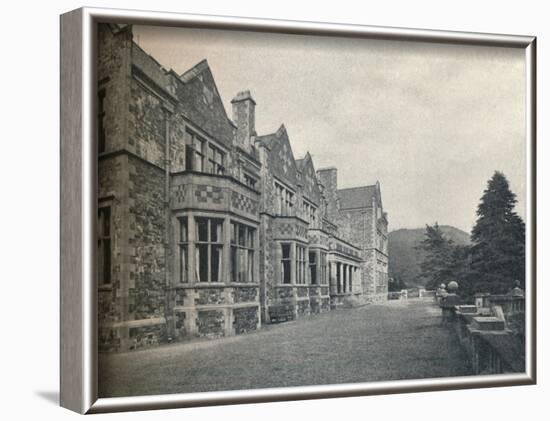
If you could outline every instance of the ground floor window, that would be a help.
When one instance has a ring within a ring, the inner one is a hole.
[[[320,251],[320,258],[319,267],[320,271],[319,275],[320,283],[323,284],[328,284],[329,280],[328,275],[329,277],[329,271],[327,265],[327,253],[323,251]]]
[[[317,274],[317,252],[315,251],[309,251],[309,264],[310,276],[311,284],[314,285],[318,283]]]
[[[281,246],[282,255],[281,260],[281,279],[282,283],[287,284],[291,284],[291,244],[287,243],[282,243]]]
[[[254,238],[255,234],[255,229],[246,225],[235,222],[231,222],[231,251],[230,262],[231,282],[254,282],[254,250],[255,242]]]
[[[341,269],[341,263],[336,263],[336,271],[337,289],[337,293],[341,294],[340,293],[342,292],[341,277],[341,272],[340,267]]]
[[[195,258],[195,274],[197,282],[221,282],[223,251],[223,219],[206,218],[200,217],[195,220],[196,231]]]
[[[180,218],[179,221],[179,280],[182,284],[188,282],[188,222],[187,218]]]
[[[296,284],[306,284],[306,267],[307,263],[306,258],[306,247],[298,245],[296,247]]]
[[[112,254],[111,243],[111,207],[109,206],[98,207],[98,255],[98,284],[102,285],[111,284],[111,258]]]

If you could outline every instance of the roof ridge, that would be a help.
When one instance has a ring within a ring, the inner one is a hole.
[[[376,184],[368,184],[370,185],[357,186],[353,187],[343,188],[337,189],[337,191],[351,190],[355,189],[359,189],[372,188],[376,187]]]
[[[191,80],[201,73],[206,69],[209,68],[208,62],[206,58],[205,58],[192,67],[186,71],[184,72],[179,76],[182,81],[187,82]]]

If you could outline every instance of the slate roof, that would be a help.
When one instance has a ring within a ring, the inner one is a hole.
[[[257,137],[257,141],[268,149],[267,158],[269,167],[273,175],[280,180],[287,184],[292,188],[296,188],[299,182],[299,177],[298,170],[286,129],[282,124],[277,132],[270,134]]]
[[[228,146],[232,145],[235,127],[232,121],[228,117],[210,68],[207,61],[203,60],[192,68],[181,75],[180,79],[183,83],[176,88],[176,95],[180,102],[182,112],[193,122],[215,138],[217,140],[224,143]]]
[[[170,97],[179,102],[178,112],[182,113],[195,124],[210,135],[216,140],[230,147],[233,140],[235,125],[229,118],[227,114],[207,61],[203,60],[181,75],[166,69],[138,45],[134,43],[132,50],[132,64],[138,68],[148,78],[161,88]]]
[[[356,187],[352,188],[342,189],[337,190],[338,197],[340,201],[340,209],[350,209],[365,208],[372,207],[372,200],[376,197],[377,193],[377,189],[376,185],[370,185],[368,186]]]
[[[303,195],[308,199],[314,203],[315,205],[319,205],[321,201],[321,192],[319,187],[316,173],[311,155],[310,156],[309,151],[304,158],[296,160],[297,167],[301,172],[301,176],[303,187]]]

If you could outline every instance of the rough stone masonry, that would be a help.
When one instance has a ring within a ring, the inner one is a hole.
[[[238,93],[232,101],[232,118],[228,117],[206,59],[181,75],[166,69],[134,43],[131,25],[101,24],[99,28],[98,59],[98,247],[99,343],[100,351],[126,351],[174,341],[242,334],[260,329],[262,324],[288,321],[337,308],[346,302],[365,302],[387,300],[388,266],[388,216],[383,210],[380,183],[348,189],[338,189],[337,168],[315,169],[311,155],[296,159],[284,124],[271,133],[258,135],[255,128],[255,102],[249,90]]]

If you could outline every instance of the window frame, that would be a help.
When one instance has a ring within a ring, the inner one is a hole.
[[[307,252],[308,248],[301,244],[296,244],[296,279],[296,285],[307,285],[307,275],[306,268],[308,263],[307,256]]]
[[[192,171],[200,173],[218,175],[225,175],[226,171],[226,158],[227,154],[225,150],[217,144],[206,137],[201,135],[195,130],[186,125],[185,130],[185,169],[187,171]],[[200,169],[198,164],[200,161]]]
[[[275,185],[275,202],[276,200],[275,214],[281,216],[294,216],[294,201],[295,193],[291,190],[275,179],[274,183]]]
[[[113,277],[113,238],[112,234],[113,226],[113,207],[111,202],[98,205],[97,236],[98,257],[97,264],[97,283],[99,287],[108,287],[112,285]],[[109,269],[108,274],[109,274],[107,282],[104,276],[107,272],[104,265],[105,251],[105,243],[108,242]],[[108,235],[105,235],[104,214],[107,209],[108,211]]]
[[[256,262],[255,264],[256,251],[255,247],[257,242],[256,237],[256,227],[245,224],[235,220],[230,220],[230,244],[229,267],[230,283],[256,283]],[[244,241],[241,241],[241,227],[244,231]],[[245,268],[244,272],[241,272],[239,265],[244,264]],[[241,273],[243,273],[243,279],[239,278]],[[242,259],[240,256],[244,256]]]
[[[178,282],[182,284],[187,284],[190,282],[189,275],[189,242],[189,217],[185,216],[177,217],[178,223],[178,264],[178,268],[179,272],[178,277]],[[185,222],[185,237],[183,234],[183,228]],[[181,256],[185,256],[185,260]]]
[[[280,283],[284,285],[292,285],[292,242],[280,242],[281,250],[281,272]],[[285,257],[284,248],[288,246],[288,255],[289,256]],[[285,262],[288,266],[288,270],[285,270]],[[288,274],[288,281],[286,281],[286,274]]]
[[[195,256],[194,281],[199,284],[216,283],[222,283],[224,264],[224,219],[207,216],[194,216],[195,236],[194,246]],[[218,275],[216,280],[212,280],[213,267],[212,252],[214,248],[219,249],[218,260],[219,261],[217,273]],[[206,250],[206,280],[202,280],[201,271],[201,265],[202,261],[201,249]],[[200,240],[199,224],[202,220],[206,220],[206,240]],[[216,242],[212,240],[212,224],[213,220],[221,228]]]
[[[318,283],[320,273],[319,272],[319,265],[317,261],[318,259],[318,254],[317,250],[309,250],[308,255],[308,263],[310,282],[311,285],[317,285],[321,283],[319,281]],[[312,255],[313,257],[313,262],[312,259]]]
[[[98,97],[97,120],[97,132],[98,150],[98,154],[104,153],[106,150],[106,133],[105,120],[106,114],[105,107],[106,91],[106,87],[103,87],[98,90]]]

